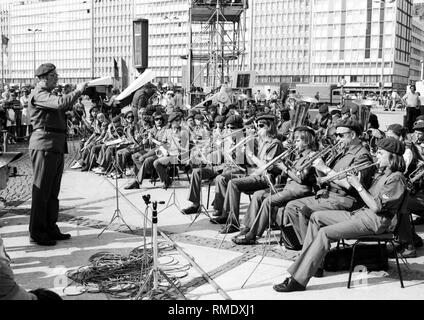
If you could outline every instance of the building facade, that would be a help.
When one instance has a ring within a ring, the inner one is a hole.
[[[91,49],[90,14],[88,5],[81,1],[58,0],[56,1],[22,1],[10,5],[9,18],[9,67],[10,71],[9,80],[13,83],[23,84],[33,82],[35,68],[42,63],[51,62],[57,66],[60,79],[63,83],[81,81],[90,79],[90,55]]]
[[[187,55],[189,12],[189,5],[187,0],[164,0],[160,1],[150,0],[135,0],[135,14],[136,18],[149,19],[149,68],[157,75],[157,80],[166,83],[170,82],[181,85],[182,83],[183,70],[187,65],[187,60],[182,59],[182,56]]]
[[[410,83],[422,80],[424,76],[424,18],[424,7],[422,3],[421,6],[414,5],[412,24],[411,37],[411,46],[410,69],[410,77],[409,79]]]

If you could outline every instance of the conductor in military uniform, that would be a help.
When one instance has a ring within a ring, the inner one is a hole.
[[[58,198],[64,165],[64,154],[68,152],[66,140],[67,132],[66,117],[65,113],[70,110],[86,88],[88,83],[79,84],[75,91],[60,97],[53,95],[52,90],[57,86],[58,78],[55,65],[49,63],[40,65],[35,74],[39,81],[29,98],[29,112],[32,124],[34,129],[30,139],[29,150],[34,176],[32,191],[32,200],[30,222],[29,228],[31,239],[40,245],[52,246],[56,244],[56,240],[66,240],[70,238],[70,234],[62,234],[57,225],[59,206]]]

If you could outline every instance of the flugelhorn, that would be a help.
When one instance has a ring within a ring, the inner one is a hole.
[[[335,181],[336,180],[340,180],[345,178],[350,174],[356,174],[363,170],[365,170],[373,167],[378,165],[378,163],[375,163],[371,164],[365,164],[354,166],[342,171],[336,173],[336,174],[324,177],[318,178],[317,181],[319,184],[323,184]]]

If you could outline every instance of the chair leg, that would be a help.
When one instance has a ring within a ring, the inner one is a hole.
[[[350,289],[351,283],[352,274],[354,265],[354,260],[356,248],[359,243],[359,241],[357,241],[353,246],[353,248],[351,260],[349,273],[349,277],[348,281],[347,288]]]
[[[207,203],[207,209],[209,209],[210,196],[211,184],[209,181],[208,188]]]
[[[403,278],[402,275],[399,262],[398,255],[397,251],[395,251],[395,256],[397,267],[399,277],[401,285],[401,288],[404,288]],[[391,241],[392,246],[395,247],[393,241]]]

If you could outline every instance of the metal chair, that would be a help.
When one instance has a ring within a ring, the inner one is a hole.
[[[395,246],[396,235],[401,219],[401,215],[408,211],[407,206],[409,195],[408,189],[405,193],[404,198],[401,205],[396,217],[396,224],[392,232],[388,232],[383,234],[375,235],[364,236],[351,239],[344,239],[347,240],[356,240],[353,246],[352,254],[349,273],[349,277],[347,285],[348,290],[351,286],[351,282],[354,265],[355,254],[358,244],[363,243],[378,243],[380,249],[380,253],[383,257],[383,251],[381,250],[386,250],[387,243],[391,243],[394,249],[396,262],[401,288],[404,288],[403,279],[399,263],[398,253]],[[380,245],[384,242],[384,246]]]

